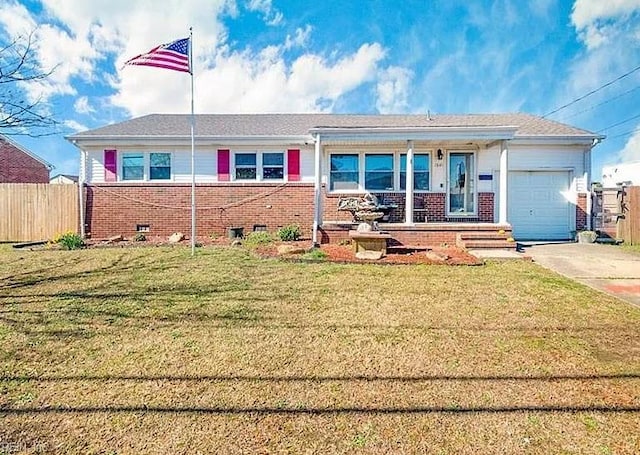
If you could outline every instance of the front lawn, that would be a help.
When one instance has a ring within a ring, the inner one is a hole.
[[[17,251],[2,247],[0,253],[0,453],[318,453],[633,453],[640,445],[640,310],[526,262],[493,263],[479,267],[350,265],[326,263],[294,263],[258,258],[243,249],[206,247],[191,259],[188,248],[137,248],[70,251]]]

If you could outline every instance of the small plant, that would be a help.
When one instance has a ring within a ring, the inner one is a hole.
[[[352,243],[350,239],[343,239],[338,242],[338,245],[343,246],[347,246],[352,244],[350,243]]]
[[[327,253],[324,251],[318,248],[314,248],[302,256],[303,259],[318,260],[323,260],[327,258]]]
[[[142,242],[147,240],[145,234],[140,232],[139,232],[135,234],[132,239],[136,242]]]
[[[263,231],[256,231],[250,233],[245,236],[244,243],[248,246],[253,246],[264,245],[272,243],[274,240],[273,236],[267,232]]]
[[[297,241],[301,236],[301,228],[297,225],[288,225],[279,229],[277,232],[278,237],[283,241]]]
[[[76,233],[70,231],[54,237],[53,242],[61,245],[63,249],[68,250],[75,250],[84,247],[84,242],[80,235]]]

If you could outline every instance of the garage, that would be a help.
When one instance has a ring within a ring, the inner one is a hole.
[[[566,197],[570,184],[570,173],[566,171],[510,171],[509,176],[509,204],[508,219],[513,229],[514,238],[518,240],[564,240],[570,238],[572,229],[571,205]]]

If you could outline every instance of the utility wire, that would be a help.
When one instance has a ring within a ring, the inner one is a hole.
[[[582,110],[569,115],[565,116],[560,119],[563,121],[572,118],[584,113],[595,109],[603,105],[607,104],[631,93],[639,89],[640,89],[640,85],[637,86],[618,95],[591,106]]]
[[[608,126],[597,131],[595,132],[599,133],[623,124],[638,118],[640,117],[640,114],[639,114],[632,117],[616,123]]]
[[[630,75],[640,70],[640,66],[639,66],[626,73],[605,84],[570,102],[558,108],[553,110],[542,116],[543,119],[562,110],[596,93]]]
[[[609,140],[625,136],[630,135],[635,133],[640,132],[640,127],[639,127],[629,131],[613,136],[606,138]]]

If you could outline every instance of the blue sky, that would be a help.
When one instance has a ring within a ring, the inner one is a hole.
[[[640,0],[421,0],[354,0],[350,1],[220,0],[4,0],[0,5],[0,41],[6,41],[36,29],[37,46],[35,56],[43,69],[57,68],[46,84],[23,87],[24,97],[42,99],[47,110],[62,124],[57,135],[35,138],[12,136],[17,141],[57,167],[52,173],[77,173],[78,151],[62,138],[66,135],[153,112],[189,113],[189,78],[187,74],[142,67],[121,68],[124,61],[159,44],[187,36],[190,25],[194,30],[196,109],[198,113],[264,112],[411,113],[473,113],[520,111],[543,115],[640,66]],[[640,160],[640,116],[640,80],[639,70],[585,99],[549,117],[609,136],[593,153],[594,180],[598,179],[602,164]]]

